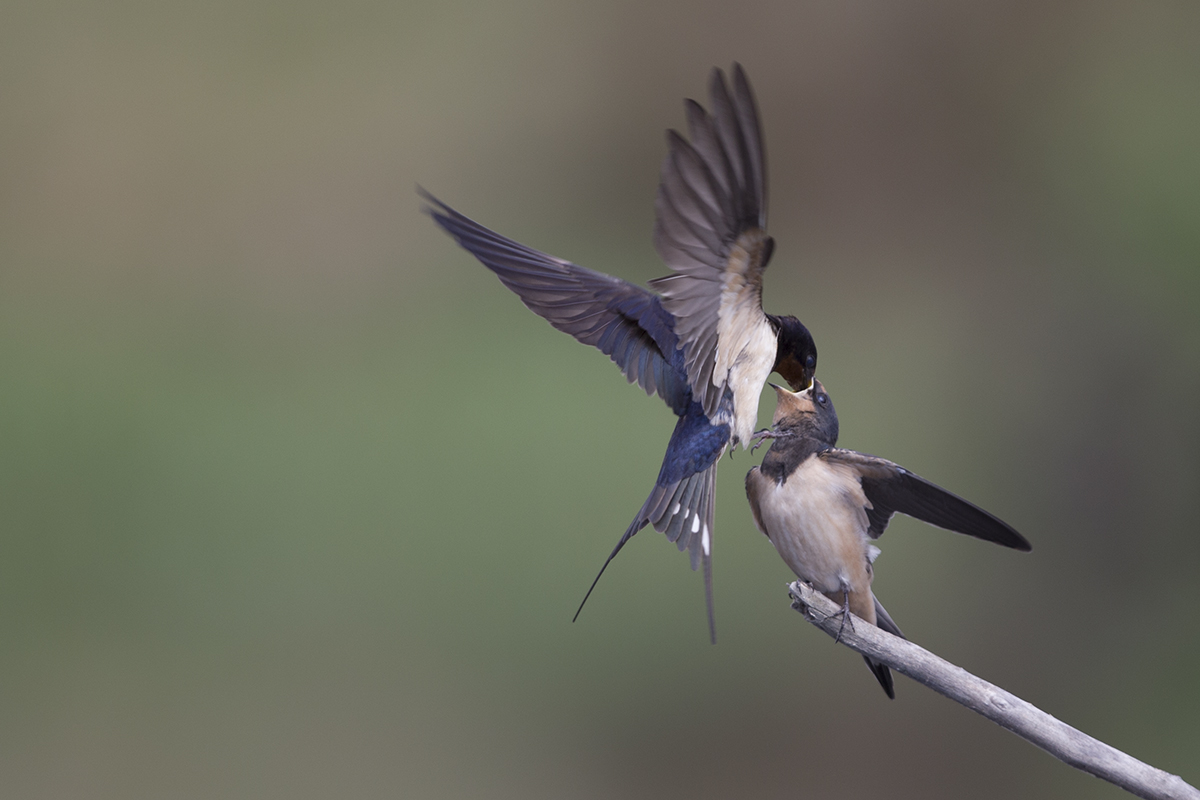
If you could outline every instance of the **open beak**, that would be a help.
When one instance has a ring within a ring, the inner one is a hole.
[[[810,398],[816,381],[812,381],[806,389],[798,391],[793,391],[785,387],[776,384],[768,381],[767,385],[774,389],[777,395],[777,399],[782,399],[785,397],[801,397]]]

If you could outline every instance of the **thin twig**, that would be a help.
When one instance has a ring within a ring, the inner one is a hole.
[[[1200,800],[1200,791],[1180,778],[1146,764],[1066,724],[1006,691],[977,677],[910,642],[854,617],[853,629],[848,625],[841,631],[840,641],[855,651],[881,662],[993,721],[1066,763],[1148,800]],[[795,581],[789,587],[793,606],[808,620],[831,636],[838,635],[842,607],[804,583]]]

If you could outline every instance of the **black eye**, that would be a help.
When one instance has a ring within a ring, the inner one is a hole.
[[[821,393],[817,395],[817,400],[822,406],[827,405],[828,401],[827,394]]]
[[[806,359],[805,364],[808,369],[812,369],[815,368],[816,359],[813,355],[809,355]]]

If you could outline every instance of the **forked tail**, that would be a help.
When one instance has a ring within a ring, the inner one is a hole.
[[[572,621],[576,619],[609,564],[632,537],[648,524],[667,535],[668,540],[676,543],[680,551],[690,551],[692,569],[696,570],[703,564],[707,610],[711,639],[715,644],[715,626],[712,587],[711,550],[714,517],[715,479],[718,461],[714,461],[709,467],[673,483],[657,484],[603,565],[582,601]]]
[[[890,699],[895,699],[893,679],[891,672],[888,666],[864,656],[864,660]],[[902,638],[906,638],[893,620],[876,598],[874,604],[876,615],[876,623],[878,627],[887,632]]]

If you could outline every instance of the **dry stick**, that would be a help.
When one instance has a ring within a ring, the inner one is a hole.
[[[1014,695],[967,672],[907,640],[892,635],[856,617],[852,617],[854,624],[841,627],[841,607],[805,583],[794,582],[788,586],[793,606],[809,621],[833,637],[841,630],[840,641],[855,651],[881,662],[995,722],[1068,764],[1149,800],[1200,800],[1200,791],[1176,776],[1150,766],[1073,728]]]

